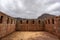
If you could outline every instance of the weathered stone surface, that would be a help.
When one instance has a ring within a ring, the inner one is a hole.
[[[26,23],[27,19],[26,20],[18,20],[16,24],[17,24],[16,30],[20,31],[18,30],[23,31],[40,31],[45,30],[43,28],[43,24],[41,20],[40,19],[40,23],[39,20],[34,20],[34,21],[33,23],[33,19],[28,20],[28,23],[27,22]],[[21,21],[23,22],[21,23],[20,21]]]
[[[9,16],[4,14],[5,13],[0,12],[0,38],[1,38],[13,32],[14,30],[15,32],[16,24],[15,22],[14,24],[15,20],[15,19]],[[9,17],[9,21],[8,19]]]
[[[19,31],[15,32],[1,39],[2,40],[59,40],[56,36],[46,32],[22,32]]]
[[[60,16],[55,17],[51,17],[44,19],[44,21],[40,19],[27,19],[23,20],[25,19],[16,20],[13,18],[9,16],[4,14],[5,13],[0,12],[0,38],[5,36],[15,31],[15,30],[22,31],[43,31],[43,30],[51,33],[59,37],[60,39]],[[40,20],[40,21],[39,22],[39,20]],[[21,21],[22,21],[22,22],[21,23]]]

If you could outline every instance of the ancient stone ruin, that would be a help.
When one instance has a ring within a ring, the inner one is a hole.
[[[6,37],[5,36],[10,34],[15,31],[46,31],[52,34],[58,36],[56,37],[60,38],[60,16],[52,17],[45,18],[44,20],[42,19],[17,19],[13,17],[7,15],[2,12],[0,12],[0,38]]]

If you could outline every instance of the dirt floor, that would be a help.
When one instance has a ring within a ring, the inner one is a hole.
[[[16,32],[15,32],[1,39],[2,40],[59,40],[57,37],[49,33],[45,32],[22,32],[18,31]]]

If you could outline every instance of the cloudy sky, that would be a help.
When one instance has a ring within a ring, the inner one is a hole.
[[[43,13],[47,13],[55,15],[60,15],[60,0],[0,0],[0,11],[1,11],[7,14],[8,15],[15,17],[28,18],[33,19],[31,18],[36,18],[43,14]]]

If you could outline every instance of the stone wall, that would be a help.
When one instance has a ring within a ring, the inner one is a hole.
[[[50,18],[46,18],[44,23],[45,25],[45,31],[47,31],[59,37],[60,37],[60,17],[53,17],[55,18],[51,17]]]
[[[0,12],[0,38],[5,36],[15,31],[15,30],[20,31],[46,31],[51,33],[59,37],[60,37],[60,16],[56,17],[53,17],[45,18],[44,21],[41,19],[23,19],[17,20],[9,16],[4,14],[5,13]]]
[[[17,28],[16,30],[23,31],[42,31],[44,27],[43,28],[43,24],[41,20],[36,20],[38,19],[34,20],[36,19],[29,19],[31,20],[27,19],[26,20],[20,19],[22,20],[18,20],[17,23],[16,29]]]
[[[0,13],[0,38],[5,36],[15,31],[15,27],[16,23],[14,22],[17,21],[13,18],[8,16],[1,12]]]

